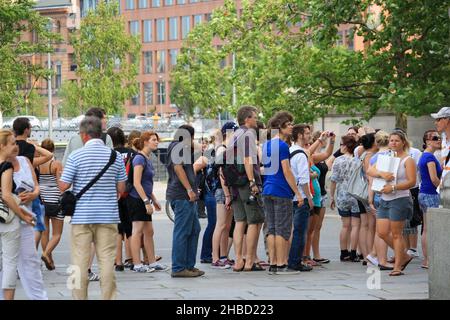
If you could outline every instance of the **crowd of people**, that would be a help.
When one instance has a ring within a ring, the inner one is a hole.
[[[62,161],[55,160],[55,142],[46,138],[40,145],[30,140],[31,126],[27,118],[16,118],[12,130],[0,130],[0,267],[1,299],[14,299],[16,284],[19,278],[28,298],[38,300],[47,299],[41,268],[41,261],[49,271],[56,269],[52,254],[60,242],[65,218],[61,209],[61,195],[69,190],[78,196],[74,213],[70,220],[71,265],[80,269],[80,285],[72,290],[74,299],[87,299],[89,281],[100,280],[102,299],[114,299],[116,295],[116,273],[129,269],[138,274],[169,270],[172,277],[198,277],[206,273],[196,267],[200,230],[199,215],[206,210],[208,220],[201,242],[200,262],[216,269],[231,269],[235,272],[267,271],[269,275],[294,275],[331,262],[320,254],[320,233],[328,205],[339,214],[342,224],[339,236],[340,261],[374,265],[394,276],[401,276],[412,259],[420,256],[416,245],[421,234],[423,262],[420,267],[428,269],[426,211],[440,205],[439,189],[442,179],[450,168],[450,107],[444,107],[432,116],[435,120],[436,129],[427,130],[423,136],[423,152],[412,146],[404,130],[397,128],[390,132],[368,127],[351,127],[340,139],[331,131],[312,131],[312,125],[295,123],[292,115],[285,111],[276,112],[266,125],[258,120],[258,110],[252,106],[243,106],[237,112],[236,123],[229,121],[209,139],[195,140],[195,129],[189,125],[179,126],[168,148],[167,163],[168,179],[165,199],[158,199],[153,189],[155,172],[152,153],[158,149],[159,135],[156,131],[132,132],[127,137],[121,128],[113,127],[106,131],[106,113],[100,108],[89,109],[80,125],[79,133],[70,139]],[[161,263],[155,249],[152,216],[155,211],[160,211],[163,200],[169,202],[175,217],[173,230],[171,267]],[[258,257],[257,250],[259,238],[263,237],[266,257]],[[388,159],[397,165],[393,171],[381,169],[380,164]],[[94,274],[91,267],[96,255],[101,275]],[[394,257],[388,257],[388,247],[394,251]],[[326,180],[328,172],[330,180],[328,191]]]

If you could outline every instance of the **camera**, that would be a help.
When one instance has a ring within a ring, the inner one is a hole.
[[[251,203],[256,203],[258,200],[256,195],[251,194],[249,197],[247,202],[250,204]]]
[[[335,136],[334,132],[330,131],[332,132],[329,132],[329,137],[331,137]]]

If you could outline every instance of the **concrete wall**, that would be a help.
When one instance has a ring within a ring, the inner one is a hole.
[[[450,300],[450,231],[450,209],[446,208],[438,208],[434,209],[429,209],[426,215],[428,227],[427,236],[429,263],[429,298],[439,300]]]

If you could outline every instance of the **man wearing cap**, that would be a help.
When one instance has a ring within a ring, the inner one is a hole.
[[[442,144],[441,156],[440,161],[443,167],[442,177],[442,181],[450,169],[450,164],[447,158],[449,154],[450,146],[450,107],[447,106],[440,109],[438,113],[432,113],[431,115],[435,120],[435,124],[437,131],[441,134]]]

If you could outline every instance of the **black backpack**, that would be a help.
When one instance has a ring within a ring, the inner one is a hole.
[[[235,152],[231,152],[227,149],[223,154],[221,165],[222,167],[223,177],[227,186],[232,187],[242,187],[248,184],[249,182],[245,169],[245,165],[244,165],[243,161],[238,161],[237,151],[237,147],[233,147],[232,150]]]
[[[134,186],[133,182],[134,178],[134,171],[133,160],[134,160],[136,156],[140,156],[144,158],[145,163],[144,165],[143,172],[144,174],[147,165],[147,161],[146,157],[139,153],[135,153],[129,160],[129,167],[127,180],[126,185],[126,193],[132,192],[131,191]]]

